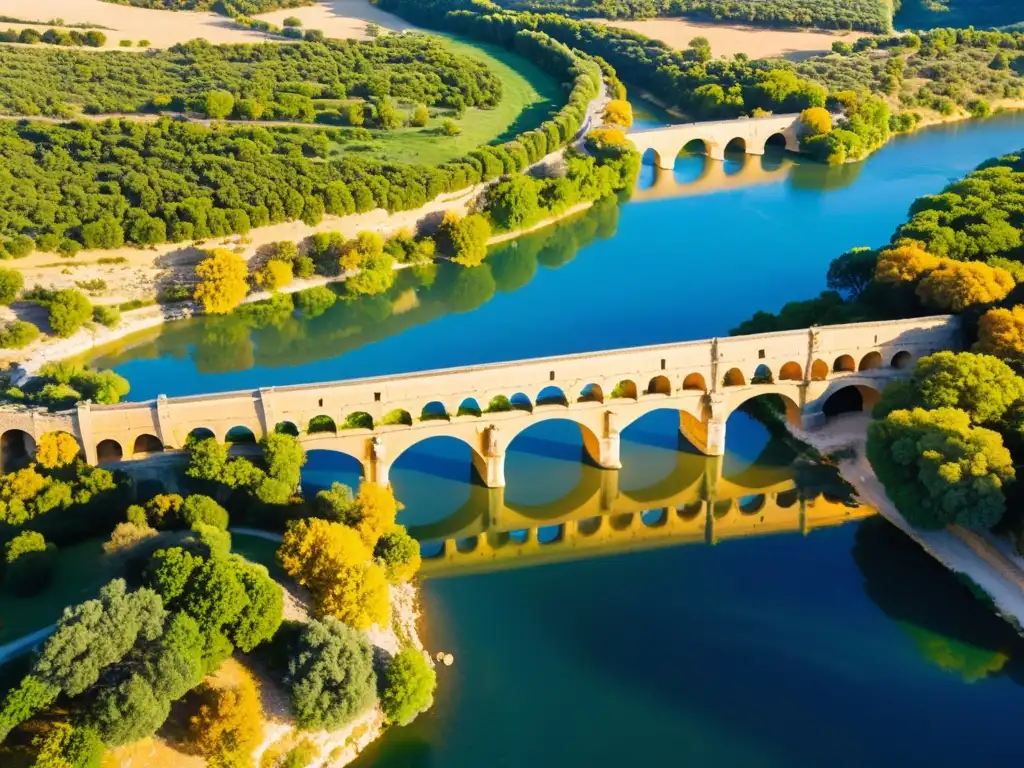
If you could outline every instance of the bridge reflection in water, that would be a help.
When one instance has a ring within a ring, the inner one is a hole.
[[[409,532],[421,542],[424,579],[509,569],[686,544],[714,544],[728,539],[782,533],[804,532],[870,517],[875,510],[855,504],[833,471],[819,467],[796,471],[792,465],[772,467],[759,461],[728,478],[722,471],[735,457],[708,457],[680,451],[675,453],[675,465],[663,477],[640,488],[625,488],[624,470],[584,468],[576,485],[554,502],[534,506],[508,500],[509,490],[471,485],[468,500],[456,511],[438,522],[409,526]]]

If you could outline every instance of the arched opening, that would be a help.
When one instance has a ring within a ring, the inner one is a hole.
[[[385,414],[381,420],[381,424],[387,426],[411,426],[413,422],[412,416],[408,411],[401,409],[395,409]],[[372,429],[372,417],[371,419],[371,427]]]
[[[301,483],[306,498],[312,500],[318,492],[329,488],[335,483],[339,483],[351,489],[357,489],[363,478],[363,465],[357,458],[347,454],[331,450],[314,450],[307,451],[307,460],[301,469]]]
[[[776,505],[781,508],[790,508],[799,501],[799,491],[796,487],[789,490],[778,493],[776,497]]]
[[[542,526],[537,529],[537,540],[539,544],[544,545],[555,543],[563,540],[564,536],[564,524],[556,524],[554,525]]]
[[[416,442],[392,456],[389,479],[397,497],[408,500],[406,507],[400,514],[399,522],[410,528],[410,534],[422,539],[450,538],[480,518],[481,507],[486,510],[488,494],[480,479],[487,469],[482,459],[466,441],[453,436],[436,434]]]
[[[591,429],[569,418],[548,418],[536,422],[511,437],[506,448],[505,474],[506,478],[506,501],[515,507],[552,505],[566,495],[585,489],[587,479],[591,477],[589,468],[597,467],[600,459],[600,441]],[[546,483],[537,483],[538,472],[545,472]],[[557,477],[551,473],[556,461],[561,465]]]
[[[473,416],[477,417],[481,416],[481,409],[476,399],[472,398],[466,398],[460,405],[457,411],[457,416]]]
[[[325,433],[337,433],[337,426],[333,418],[326,415],[317,415],[310,419],[306,430],[308,434]]]
[[[688,521],[693,521],[703,513],[704,505],[702,501],[696,501],[677,508],[677,515],[681,520]]]
[[[341,428],[342,430],[353,429],[373,429],[373,418],[369,413],[361,411],[357,411],[347,414]]]
[[[474,536],[469,537],[461,538],[456,541],[456,549],[459,553],[466,554],[474,552],[477,548],[480,537]]]
[[[822,411],[827,419],[845,413],[868,411],[871,410],[881,397],[878,391],[866,386],[858,385],[851,385],[839,389],[832,393],[822,406]]]
[[[521,411],[532,412],[533,408],[533,404],[527,394],[521,393],[516,393],[509,398],[509,403],[512,410],[517,410]]]
[[[664,166],[663,158],[660,152],[652,147],[643,152],[642,157],[642,165],[647,166],[652,166],[660,169]]]
[[[712,514],[715,519],[721,519],[728,515],[732,508],[733,500],[729,499],[715,501],[712,506]]]
[[[0,456],[2,456],[2,472],[9,472],[15,471],[28,465],[31,461],[35,451],[35,443],[31,435],[21,429],[12,429],[3,433],[0,439]]]
[[[774,382],[774,379],[772,371],[766,364],[760,364],[757,367],[751,380],[751,384],[770,384]]]
[[[726,145],[724,150],[726,154],[745,154],[747,151],[747,143],[745,139],[741,137],[737,137],[730,140]]]
[[[537,406],[548,405],[555,405],[568,406],[568,401],[566,396],[561,388],[554,386],[547,386],[537,395],[536,402]]]
[[[828,364],[824,361],[817,358],[812,364],[811,373],[811,381],[822,381],[826,380],[830,372]]]
[[[149,434],[144,434],[139,436],[134,440],[132,455],[155,453],[161,452],[165,449],[162,443],[156,436]]]
[[[760,513],[765,508],[766,498],[764,494],[745,496],[739,499],[739,509],[742,515],[752,515]]]
[[[450,420],[450,417],[444,404],[438,401],[431,401],[424,406],[421,412],[420,421],[444,420]],[[477,416],[480,409],[477,408]]]
[[[641,522],[646,527],[660,527],[665,525],[668,519],[667,510],[663,508],[659,509],[652,509],[641,512]]]
[[[123,451],[121,445],[117,441],[110,439],[104,439],[97,446],[97,463],[101,465],[111,463],[118,462],[123,459]]]
[[[842,372],[852,372],[856,370],[856,363],[853,357],[849,355],[842,355],[835,359],[833,366],[833,372],[839,373]]]
[[[583,536],[590,536],[600,530],[603,521],[603,517],[598,516],[586,518],[578,521],[577,526],[577,532]]]
[[[707,391],[707,387],[706,382],[702,374],[696,373],[691,373],[685,377],[683,384],[683,389],[693,391]]]
[[[781,367],[779,377],[780,381],[803,381],[803,368],[798,362],[791,361],[786,363]]]
[[[709,152],[709,144],[705,141],[701,139],[693,139],[685,144],[682,149],[681,153],[688,155],[707,155]]]
[[[577,402],[593,402],[604,403],[604,397],[603,392],[600,386],[596,384],[587,384],[581,391]]]
[[[671,395],[671,385],[668,378],[665,376],[658,376],[651,379],[645,392],[646,394]]]
[[[612,398],[622,398],[637,399],[637,388],[635,383],[630,380],[624,380],[615,385],[610,396]]]
[[[225,437],[225,442],[229,444],[255,444],[256,440],[255,436],[249,428],[242,426],[236,426],[229,429]]]
[[[424,560],[437,559],[441,558],[444,554],[445,549],[443,540],[440,542],[425,542],[421,543],[420,550],[421,559]]]
[[[774,423],[784,423],[797,427],[801,426],[801,410],[798,404],[788,396],[780,394],[764,394],[748,398],[737,405],[736,410],[730,417],[730,421],[737,411],[742,411],[765,424]]]
[[[185,444],[186,448],[195,443],[215,437],[214,433],[211,429],[199,427],[190,431],[186,437]]]
[[[764,151],[766,154],[770,151],[776,153],[780,153],[786,151],[787,143],[785,135],[781,133],[774,133],[766,139],[764,146]]]
[[[634,517],[632,513],[622,513],[613,515],[609,519],[609,523],[612,530],[621,532],[628,529],[633,523]]]
[[[742,386],[746,384],[744,374],[738,368],[732,368],[726,372],[723,381],[724,386]]]
[[[277,434],[283,434],[290,435],[294,437],[299,437],[299,432],[298,428],[293,422],[287,421],[283,421],[274,426],[274,432]]]
[[[909,369],[912,365],[912,356],[910,352],[904,351],[899,351],[892,358],[890,364],[893,369],[904,370]]]
[[[862,357],[859,367],[859,371],[866,371],[881,368],[883,364],[883,360],[881,354],[875,350]]]
[[[521,545],[527,543],[530,533],[530,529],[519,529],[508,532],[510,542]]]

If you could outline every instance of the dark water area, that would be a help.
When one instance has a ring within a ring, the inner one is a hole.
[[[601,471],[582,462],[579,427],[556,420],[527,430],[508,446],[505,489],[498,497],[473,480],[467,446],[440,438],[418,444],[395,459],[390,478],[405,508],[399,519],[424,543],[423,635],[429,649],[453,653],[455,666],[440,669],[436,706],[410,726],[391,730],[356,762],[360,768],[477,768],[481,766],[817,766],[998,765],[1016,757],[1016,715],[1024,705],[1024,648],[1017,636],[963,585],[882,520],[852,506],[837,481],[807,467],[763,425],[740,411],[729,420],[727,455],[718,461],[701,457],[679,437],[678,413],[660,410],[624,429],[621,471]],[[772,310],[822,291],[828,261],[851,247],[886,243],[915,198],[938,190],[987,158],[1020,148],[1024,117],[1004,116],[985,121],[950,125],[899,138],[862,164],[832,169],[779,155],[714,162],[682,156],[671,174],[646,165],[631,201],[604,203],[571,221],[494,249],[482,267],[404,270],[388,294],[336,305],[318,318],[202,318],[130,340],[92,360],[128,376],[135,399],[328,380],[723,335],[758,309]],[[358,483],[359,465],[337,454],[312,451],[303,479],[307,492],[334,482]],[[479,548],[502,536],[522,543],[515,556],[486,562]],[[590,547],[571,533],[595,516],[601,520],[600,546]],[[662,119],[639,111],[639,123]]]
[[[939,27],[989,29],[1024,22],[1024,5],[1018,0],[954,0],[903,0],[894,18],[894,26],[896,30],[925,30]]]

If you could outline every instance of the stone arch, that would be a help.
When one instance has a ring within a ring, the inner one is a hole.
[[[691,373],[686,376],[683,382],[683,390],[700,391],[707,391],[707,385],[705,379],[701,373]]]
[[[542,424],[550,424],[560,422],[574,425],[579,431],[582,443],[583,452],[593,465],[599,466],[601,453],[599,438],[589,426],[578,421],[569,414],[561,414],[557,412],[541,414],[529,422],[524,424],[522,428],[514,432],[510,429],[507,435],[506,453],[513,452],[516,441]]]
[[[441,420],[450,421],[450,415],[442,402],[438,401],[432,401],[424,405],[421,411],[420,421],[424,421]]]
[[[690,140],[684,144],[680,151],[687,154],[710,155],[712,147],[712,143],[708,140],[698,138]]]
[[[326,433],[337,433],[337,426],[333,418],[324,414],[312,417],[309,421],[306,430],[307,434]]]
[[[801,425],[801,407],[788,395],[776,392],[760,394],[756,392],[751,392],[739,402],[735,403],[730,415],[739,410],[742,405],[758,397],[773,398],[780,400],[785,412],[786,419],[789,424],[798,427]]]
[[[132,455],[163,452],[164,448],[163,443],[154,435],[148,433],[137,436],[133,445]]]
[[[604,518],[601,516],[594,516],[577,521],[577,533],[585,537],[590,536],[599,531],[602,526]]]
[[[407,411],[403,409],[393,409],[385,414],[380,421],[381,425],[390,426],[412,426],[413,422],[411,414]],[[371,429],[372,427],[372,418],[371,420]]]
[[[668,378],[662,374],[651,379],[644,394],[671,395],[671,384]]]
[[[463,554],[469,554],[473,552],[477,549],[480,540],[480,536],[471,536],[457,539],[455,544],[457,552]]]
[[[543,545],[555,544],[564,540],[565,536],[565,526],[561,523],[538,527],[536,533],[536,537],[538,544]]]
[[[879,400],[881,396],[880,392],[873,387],[861,384],[852,384],[839,387],[830,393],[823,403],[821,409],[827,419],[844,413],[870,411]]]
[[[758,365],[751,380],[751,384],[770,384],[774,383],[774,376],[770,367],[766,364],[763,363]]]
[[[593,402],[604,403],[604,394],[601,386],[595,383],[590,383],[583,387],[578,398],[577,402]]]
[[[661,527],[667,524],[668,520],[668,513],[666,508],[658,508],[645,510],[640,513],[641,522],[645,527],[654,528]]]
[[[789,361],[782,366],[780,370],[779,377],[779,381],[802,381],[804,377],[802,365],[794,361]]]
[[[256,444],[256,438],[252,430],[245,426],[234,426],[226,432],[224,442],[234,444]]]
[[[910,368],[913,364],[912,354],[904,349],[892,356],[890,363],[891,368],[899,370],[905,370]]]
[[[216,437],[214,432],[211,429],[203,427],[198,427],[191,430],[186,437],[184,444],[186,448],[193,443]]]
[[[0,460],[3,472],[10,472],[22,468],[30,463],[35,452],[35,441],[29,433],[19,429],[9,429],[0,436]]]
[[[535,401],[536,405],[557,405],[568,406],[568,400],[563,390],[559,387],[553,385],[549,385],[541,390],[538,394]]]
[[[727,153],[746,153],[748,148],[748,144],[745,138],[737,136],[729,140],[724,147],[724,151]]]
[[[799,501],[799,489],[794,488],[786,491],[780,492],[776,495],[776,505],[781,508],[785,509],[791,507]]]
[[[827,379],[830,372],[828,364],[824,361],[820,359],[815,359],[812,364],[811,373],[811,381],[823,381]]]
[[[693,521],[704,512],[704,503],[701,501],[696,501],[677,507],[677,515],[681,520],[688,521]]]
[[[763,511],[766,504],[766,496],[763,494],[754,495],[741,497],[738,501],[738,507],[741,514],[746,515],[754,515]]]
[[[274,433],[279,434],[286,434],[295,437],[299,437],[299,430],[296,424],[290,421],[282,421],[275,425],[274,429]]]
[[[609,519],[609,525],[613,531],[620,532],[627,530],[632,526],[634,519],[633,513],[622,513],[611,515]]]
[[[372,415],[364,411],[354,411],[347,414],[339,429],[343,430],[352,429],[373,429],[374,425],[374,421]],[[411,424],[411,417],[409,421]]]
[[[788,141],[784,133],[780,132],[775,132],[766,138],[763,147],[763,151],[768,152],[769,150],[784,151],[788,148]]]
[[[883,367],[883,360],[881,354],[875,350],[867,354],[861,359],[858,370],[863,372]]]
[[[482,412],[478,402],[475,398],[465,398],[460,405],[456,414],[458,416],[474,416],[479,417]]]
[[[674,166],[675,155],[670,150],[660,149],[653,147],[649,147],[642,151],[642,165],[653,165],[657,168],[662,169],[670,169]]]
[[[610,395],[611,398],[627,398],[636,400],[638,396],[638,392],[636,384],[631,380],[623,380],[616,384]]]
[[[836,358],[833,364],[832,370],[837,373],[846,372],[852,372],[856,371],[856,362],[852,356],[847,354],[845,354]]]
[[[97,444],[97,463],[100,465],[117,462],[123,460],[123,449],[118,441],[111,439],[104,439]]]
[[[724,499],[720,500],[714,501],[712,505],[712,514],[715,519],[721,519],[728,515],[733,506],[733,499]]]
[[[745,375],[737,368],[732,368],[727,371],[723,379],[723,386],[742,386],[746,384]]]
[[[413,448],[422,448],[428,443],[434,443],[435,449],[430,457],[431,473],[453,480],[471,482],[487,477],[486,463],[477,446],[459,435],[439,434],[424,434],[416,430],[406,433],[410,442],[396,449],[390,457],[392,478],[400,467],[399,460]],[[462,463],[466,454],[460,452],[464,449],[468,449],[469,460],[468,477],[464,470],[466,465]],[[459,455],[455,455],[450,448],[446,451],[442,450],[445,443],[449,446],[458,446]],[[437,450],[437,446],[443,446],[441,450]]]
[[[511,396],[508,400],[512,410],[516,410],[528,412],[532,412],[533,410],[534,404],[526,394],[521,392],[517,392]]]

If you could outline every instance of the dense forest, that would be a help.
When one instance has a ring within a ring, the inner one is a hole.
[[[891,31],[892,8],[887,0],[499,0],[499,4],[510,9],[557,13],[579,17],[600,17],[612,19],[640,19],[656,17],[684,17],[702,20],[734,22],[757,25],[787,27],[812,27],[846,30],[852,29],[881,33]]]
[[[388,98],[448,107],[493,106],[501,100],[500,80],[480,61],[452,52],[441,40],[423,35],[386,36],[370,42],[344,41],[218,45],[199,40],[143,54],[109,51],[88,54],[71,50],[0,47],[0,112],[22,115],[71,116],[80,112],[107,113],[150,111],[161,109],[195,112],[211,116],[311,121],[326,113],[336,114],[340,101],[351,97],[374,101]]]
[[[526,31],[513,35],[507,44],[571,88],[566,105],[550,120],[502,145],[482,148],[435,168],[381,162],[349,156],[339,161],[326,161],[337,129],[319,130],[224,126],[210,127],[167,119],[148,124],[127,119],[60,125],[0,122],[0,233],[9,256],[27,253],[31,248],[72,254],[82,247],[115,248],[126,242],[142,245],[243,233],[253,227],[297,218],[314,225],[327,213],[339,215],[381,207],[390,211],[415,209],[438,195],[522,169],[569,141],[582,126],[588,101],[597,94],[602,74],[599,66],[543,34]]]
[[[103,0],[107,2],[145,8],[175,11],[179,10],[190,11],[212,11],[229,15],[232,11],[246,15],[264,13],[284,8],[290,8],[311,5],[312,0]]]

